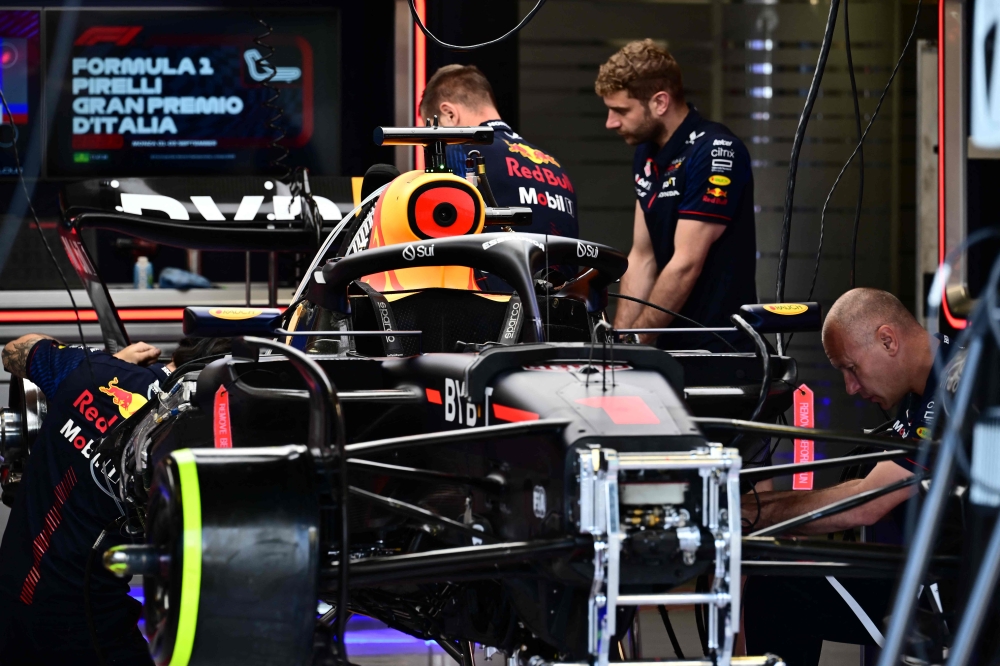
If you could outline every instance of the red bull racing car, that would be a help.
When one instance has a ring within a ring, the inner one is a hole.
[[[187,308],[184,332],[196,336],[237,336],[232,355],[184,365],[145,405],[106,387],[128,418],[99,445],[116,462],[109,486],[142,517],[146,543],[105,552],[104,566],[123,575],[143,574],[149,647],[158,664],[348,664],[344,638],[347,616],[364,613],[413,636],[436,641],[461,664],[472,666],[474,644],[504,653],[510,665],[605,664],[614,658],[640,604],[705,608],[704,655],[689,664],[774,664],[778,657],[733,657],[739,624],[740,580],[749,564],[817,576],[823,565],[868,561],[860,545],[803,546],[771,539],[744,540],[740,520],[741,482],[791,471],[744,469],[743,460],[764,434],[799,434],[798,430],[738,420],[770,421],[789,406],[797,372],[793,359],[769,352],[761,332],[818,327],[818,307],[810,303],[779,317],[765,306],[747,306],[733,322],[756,343],[757,353],[670,352],[621,341],[605,316],[609,288],[627,269],[626,255],[603,244],[512,231],[530,212],[495,205],[483,169],[470,181],[444,172],[444,144],[489,142],[491,128],[377,129],[379,144],[424,144],[430,169],[398,175],[333,226],[318,223],[325,236],[288,309]],[[61,229],[98,312],[111,302],[78,237],[85,226],[121,227],[159,242],[205,249],[300,248],[311,232],[299,219],[278,230],[259,226],[228,235],[208,222],[185,224],[137,215],[70,208]],[[101,325],[110,346],[127,340],[121,321],[105,308]],[[476,285],[485,271],[510,284],[510,293],[484,292]],[[893,575],[885,562],[899,555],[882,551],[870,575]],[[557,278],[549,266],[579,266],[573,279]],[[678,585],[699,578],[696,592],[677,592]],[[843,441],[866,441],[856,435],[825,433]],[[794,470],[816,469],[835,461],[819,461]]]

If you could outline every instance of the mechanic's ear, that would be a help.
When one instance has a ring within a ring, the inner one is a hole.
[[[441,102],[439,110],[440,125],[454,127],[459,125],[460,115],[459,111],[455,105],[449,102]]]
[[[655,116],[662,116],[666,114],[672,104],[672,100],[668,92],[663,91],[659,91],[652,96],[648,103],[649,111]]]
[[[876,335],[879,345],[892,357],[896,356],[899,350],[899,343],[897,333],[888,325],[883,325],[877,330]]]

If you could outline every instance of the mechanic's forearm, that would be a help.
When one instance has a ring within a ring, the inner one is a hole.
[[[632,253],[629,257],[629,268],[621,279],[620,293],[632,297],[648,300],[656,280],[656,271],[655,260],[650,261],[644,257],[639,257]],[[614,322],[615,328],[630,328],[634,322],[647,307],[641,304],[619,298],[617,302]]]
[[[16,377],[26,378],[28,357],[31,349],[39,340],[46,339],[55,340],[49,336],[41,334],[28,334],[6,344],[2,352],[2,363],[5,370]]]
[[[662,307],[676,312],[682,308],[690,295],[701,272],[701,267],[686,262],[676,261],[676,257],[666,265],[657,278],[649,296],[648,300]],[[661,311],[646,307],[632,323],[632,328],[663,328],[669,326],[674,317]],[[656,335],[645,336],[650,339],[656,339]]]
[[[761,529],[799,516],[859,493],[863,479],[856,479],[828,488],[812,491],[784,491],[758,492],[760,503],[760,516],[756,520],[753,530]],[[854,509],[808,523],[790,532],[800,534],[822,534],[850,528],[858,525],[859,516],[855,515],[857,509]],[[753,523],[756,516],[756,502],[751,494],[743,497],[743,517]]]

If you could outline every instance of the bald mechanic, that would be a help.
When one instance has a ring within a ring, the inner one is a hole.
[[[568,176],[557,159],[520,135],[501,119],[492,87],[481,71],[474,66],[452,64],[438,69],[427,83],[420,104],[420,116],[429,119],[437,115],[440,126],[457,127],[485,125],[494,128],[494,142],[488,146],[463,145],[447,147],[447,162],[453,172],[460,177],[466,177],[466,157],[471,150],[478,150],[485,159],[488,179],[499,206],[529,206],[533,212],[531,225],[515,229],[520,232],[546,234],[574,238],[578,237],[578,215],[575,191]]]
[[[938,384],[933,368],[936,357],[945,369],[946,388],[953,393],[965,354],[952,352],[947,336],[931,337],[896,297],[884,291],[864,288],[848,291],[832,306],[823,325],[822,342],[831,364],[842,373],[848,395],[859,395],[887,410],[898,405],[898,412],[890,433],[909,441],[930,437],[938,411],[934,402]],[[823,640],[866,645],[881,645],[883,624],[896,584],[894,580],[882,579],[750,577],[746,585],[744,615],[748,654],[776,653],[795,666],[818,665]],[[760,492],[760,510],[753,495],[744,496],[742,517],[753,526],[748,532],[773,525],[854,495],[880,488],[912,476],[919,468],[910,458],[877,463],[864,478],[848,481],[832,487],[811,491]],[[917,492],[915,487],[902,489],[841,513],[802,525],[797,534],[822,534],[875,524]]]
[[[629,266],[621,281],[620,293],[653,303],[709,327],[731,327],[730,317],[743,305],[757,302],[755,283],[756,256],[753,181],[748,150],[726,126],[707,120],[685,98],[680,67],[668,51],[648,39],[627,44],[602,65],[594,87],[608,109],[606,128],[614,130],[634,149],[633,174],[636,198]],[[616,328],[690,328],[694,324],[637,303],[619,300],[614,324]],[[730,351],[719,339],[709,334],[640,335],[641,342],[656,342],[661,348]],[[752,349],[751,341],[736,335],[732,343]]]

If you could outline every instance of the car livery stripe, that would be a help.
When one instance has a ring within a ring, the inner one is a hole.
[[[192,653],[198,616],[202,568],[202,524],[200,490],[196,461],[193,452],[189,449],[182,449],[172,454],[178,470],[181,493],[184,532],[181,595],[177,630],[170,662],[170,666],[188,666]]]
[[[539,419],[539,414],[532,412],[502,405],[501,404],[493,403],[494,416],[499,419],[510,422],[532,421]]]
[[[428,402],[435,404],[442,405],[443,403],[441,392],[437,390],[429,388],[425,388],[426,397]]]

